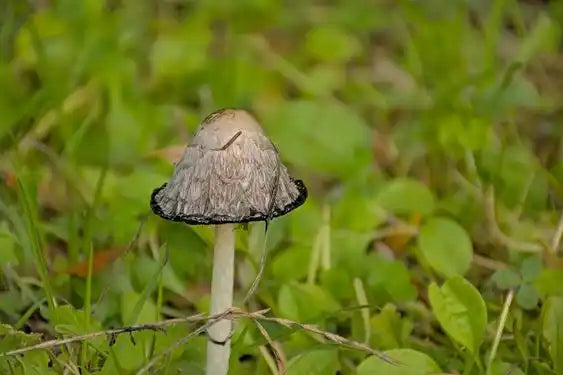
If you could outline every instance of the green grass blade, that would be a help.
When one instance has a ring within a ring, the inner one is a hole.
[[[41,279],[43,287],[47,300],[50,311],[53,312],[56,306],[56,302],[51,284],[48,275],[47,261],[45,255],[39,230],[39,225],[37,215],[37,209],[30,198],[29,194],[24,184],[19,177],[17,181],[18,187],[18,192],[20,199],[21,208],[24,214],[27,230],[27,234],[31,244],[35,260],[36,267]]]

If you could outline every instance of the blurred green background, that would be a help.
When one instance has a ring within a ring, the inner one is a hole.
[[[0,353],[54,338],[208,311],[213,230],[166,222],[149,213],[150,191],[166,181],[199,122],[212,111],[224,107],[249,108],[260,120],[294,176],[303,179],[311,192],[306,204],[291,214],[273,221],[268,236],[269,258],[257,296],[244,309],[270,308],[273,316],[309,323],[382,351],[405,364],[395,367],[373,356],[276,324],[265,325],[283,358],[288,375],[461,373],[466,374],[563,374],[563,259],[561,255],[563,184],[563,1],[469,0],[199,1],[177,0],[2,0],[0,4],[0,315]],[[2,374],[132,374],[196,327],[177,325],[164,334],[148,331],[27,353],[20,357],[0,358]],[[278,374],[271,349],[252,321],[240,320],[233,338],[231,374]],[[238,230],[235,305],[239,305],[254,276],[260,258],[263,223]],[[157,362],[154,373],[203,374],[206,337],[197,336]]]

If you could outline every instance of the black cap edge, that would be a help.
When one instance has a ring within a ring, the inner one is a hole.
[[[292,180],[299,192],[299,194],[297,198],[282,209],[274,209],[270,214],[257,213],[241,218],[237,218],[221,216],[216,216],[212,217],[196,215],[186,215],[182,214],[173,216],[165,214],[157,203],[155,198],[159,191],[163,189],[167,185],[166,183],[153,191],[151,195],[150,206],[153,212],[157,215],[166,220],[178,222],[183,222],[190,225],[205,225],[237,223],[245,223],[259,221],[268,221],[272,219],[286,214],[300,206],[305,202],[308,196],[308,191],[302,180]]]

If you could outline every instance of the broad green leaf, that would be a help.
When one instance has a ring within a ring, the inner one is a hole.
[[[320,277],[321,284],[323,288],[330,291],[332,295],[340,301],[346,300],[354,297],[354,291],[351,287],[352,283],[352,278],[349,271],[342,267],[334,267],[332,268],[321,272]]]
[[[149,298],[145,300],[140,311],[135,311],[138,307],[138,303],[142,296],[142,295],[132,291],[130,292],[126,292],[121,295],[121,315],[122,321],[126,324],[134,324],[151,323],[156,320],[156,308],[152,300]]]
[[[509,208],[513,208],[522,204],[527,208],[539,208],[545,206],[545,198],[547,194],[547,184],[543,175],[537,172],[537,162],[536,157],[530,150],[523,146],[518,144],[507,144],[500,150],[487,150],[480,155],[480,169],[485,176],[487,178],[495,184],[495,192],[499,200],[506,204]],[[525,201],[522,202],[523,192],[526,192]],[[520,237],[521,233],[515,233],[516,238]]]
[[[530,310],[536,308],[538,304],[540,298],[539,294],[535,288],[532,284],[522,284],[518,290],[516,294],[516,300],[519,306],[525,309]]]
[[[107,114],[106,123],[106,127],[108,134],[110,148],[109,153],[111,162],[116,164],[133,162],[140,152],[142,144],[143,130],[137,115],[128,103],[116,102]]]
[[[441,369],[432,359],[425,354],[411,349],[392,349],[384,352],[385,356],[398,363],[392,364],[376,356],[371,356],[364,360],[357,368],[356,375],[374,375],[378,374],[393,375],[427,375],[440,373]]]
[[[436,318],[444,330],[456,341],[464,346],[476,355],[484,337],[487,320],[487,312],[485,304],[478,290],[470,283],[461,276],[456,276],[446,281],[440,288],[436,283],[431,283],[428,289],[428,295],[433,312]]]
[[[405,215],[417,213],[426,216],[432,213],[435,208],[435,199],[432,193],[428,188],[418,181],[407,178],[397,178],[386,183],[379,192],[376,198],[376,202],[382,207],[396,214],[401,214]]]
[[[491,367],[490,374],[491,375],[508,375],[506,374],[515,375],[525,375],[523,371],[516,365],[504,362],[499,361],[495,361]]]
[[[137,369],[145,363],[150,343],[155,333],[150,331],[141,331],[128,334],[122,334],[118,336],[112,348],[120,366],[126,370],[132,370]],[[109,375],[112,374],[117,373],[114,360],[111,355],[110,355],[105,363],[101,373]],[[157,333],[159,335],[163,334]]]
[[[290,234],[299,244],[311,246],[315,237],[311,234],[319,230],[319,227],[322,221],[322,214],[318,202],[313,199],[308,199],[305,203],[289,216],[290,224]]]
[[[394,304],[386,304],[379,313],[372,317],[370,321],[372,338],[371,336],[372,347],[386,349],[395,349],[401,347],[409,335],[413,327],[413,323],[403,318],[402,319]]]
[[[162,173],[158,173],[148,169],[137,168],[129,174],[116,177],[112,185],[113,185],[110,193],[113,199],[121,201],[125,199],[129,200],[136,204],[139,208],[139,213],[144,213],[146,209],[147,201],[151,194],[154,189],[168,179],[169,176]]]
[[[328,103],[301,100],[287,102],[279,106],[278,110],[273,112],[264,120],[274,143],[278,146],[283,157],[291,164],[329,175],[335,175],[339,177],[353,176],[360,171],[369,167],[371,161],[370,148],[370,131],[363,119],[349,107],[332,102]]]
[[[527,282],[531,282],[535,280],[540,274],[542,270],[542,261],[540,256],[531,256],[524,259],[521,264],[521,272],[523,280]]]
[[[154,275],[158,274],[160,265],[157,260],[144,256],[138,256],[135,260],[132,266],[132,273],[133,279],[136,283],[134,284],[137,289],[142,289],[146,287],[152,279],[146,276],[149,275]],[[186,292],[186,286],[180,278],[176,275],[169,262],[162,268],[162,282],[164,287],[179,295],[184,295]]]
[[[468,270],[471,264],[472,254],[472,245],[471,240],[465,229],[454,221],[446,218],[432,218],[424,224],[420,230],[418,241],[419,248],[425,259],[435,270],[446,277],[450,277],[456,275],[464,275]]]
[[[505,290],[517,287],[521,282],[521,278],[518,272],[511,268],[505,267],[494,272],[492,279],[496,284],[499,289]]]
[[[324,26],[312,29],[305,37],[305,47],[308,53],[313,57],[321,61],[336,62],[345,62],[359,53],[361,48],[359,43],[353,35],[346,34],[345,31],[334,27]]]
[[[65,21],[58,17],[52,12],[46,11],[33,13],[29,23],[34,27],[22,27],[16,37],[15,44],[15,50],[17,58],[26,65],[34,66],[40,61],[36,50],[33,45],[34,37],[32,30],[36,31],[45,43],[44,47],[44,52],[53,66],[60,64],[69,58],[71,46],[68,39],[61,36],[70,33]]]
[[[86,317],[84,311],[75,309],[70,305],[63,305],[55,308],[49,320],[57,332],[66,335],[78,335],[103,330],[102,325],[91,315],[88,320],[89,325],[87,325]],[[107,339],[104,337],[99,337],[88,341],[92,345],[88,347],[88,356],[93,357],[100,351],[106,351],[108,348]]]
[[[169,254],[169,263],[180,278],[200,279],[210,274],[208,251],[213,251],[208,249],[208,245],[190,228],[184,225],[177,223],[165,222],[163,230],[163,238],[166,238]]]
[[[534,282],[534,285],[541,296],[543,297],[547,295],[558,296],[563,296],[563,283],[560,281],[563,280],[563,269],[558,269],[547,268],[542,270],[540,274]]]
[[[44,351],[31,351],[33,352],[26,353],[20,363],[23,369],[22,375],[54,375],[57,373],[51,369],[49,365],[50,359],[48,354]]]
[[[37,333],[33,333],[27,334],[25,332],[16,330],[10,325],[0,323],[0,353],[33,345],[39,343],[41,340],[41,334]]]
[[[159,353],[164,351],[177,341],[184,337],[190,333],[190,328],[183,324],[178,324],[166,328],[166,333],[159,333],[155,334],[155,353]],[[171,354],[173,358],[179,357],[185,349],[185,345],[176,348]]]
[[[221,107],[227,107],[237,103],[249,103],[263,87],[270,77],[271,72],[244,49],[244,46],[235,46],[231,58],[227,59],[212,60],[208,70],[215,70],[213,73],[208,75],[208,83],[213,91],[215,104]]]
[[[59,333],[68,334],[70,333],[75,334],[83,334],[102,329],[101,324],[92,317],[90,317],[89,322],[90,323],[89,327],[86,326],[85,311],[75,309],[70,305],[62,305],[56,307],[49,319],[50,322]]]
[[[278,296],[278,306],[279,314],[283,317],[295,320],[298,320],[300,315],[299,310],[299,303],[295,292],[290,286],[286,284],[281,287]]]
[[[283,282],[302,279],[307,275],[311,248],[307,247],[296,245],[283,250],[280,254],[278,254],[272,262],[272,270],[276,280]]]
[[[322,314],[331,313],[341,308],[340,305],[328,291],[314,284],[296,283],[284,284],[280,289],[278,297],[278,309],[281,316],[298,321],[305,321],[322,318]]]
[[[407,268],[403,262],[390,260],[386,259],[379,255],[374,254],[362,260],[367,269],[367,284],[375,303],[383,303],[390,300],[396,302],[403,302],[411,300],[415,298],[417,293],[415,286],[411,282],[411,277]]]
[[[365,232],[372,230],[384,222],[386,218],[386,212],[375,200],[372,196],[368,195],[364,192],[350,189],[336,204],[332,212],[332,222],[334,227],[339,229],[344,228],[356,231]]]
[[[316,375],[335,374],[340,369],[337,350],[331,349],[326,349],[324,350],[318,350],[310,351],[300,355],[298,355],[290,359],[287,365],[286,375]]]
[[[211,39],[211,32],[209,28],[196,17],[190,17],[189,22],[185,22],[182,27],[175,27],[170,25],[159,33],[150,51],[150,60],[152,67],[152,73],[157,80],[168,80],[172,82],[188,74],[192,74],[196,71],[204,67],[207,61],[207,49]]]
[[[542,325],[543,336],[547,343],[550,354],[554,363],[554,368],[556,373],[559,374],[563,373],[563,297],[550,297],[547,300],[543,308],[543,327]]]

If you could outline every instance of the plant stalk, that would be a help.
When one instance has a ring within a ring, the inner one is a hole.
[[[211,298],[210,315],[221,313],[232,307],[233,297],[235,236],[233,224],[215,225],[215,238],[212,281],[211,290]],[[208,330],[209,339],[207,347],[207,362],[206,375],[227,375],[229,366],[230,348],[231,321],[223,319],[219,321],[211,326]]]

